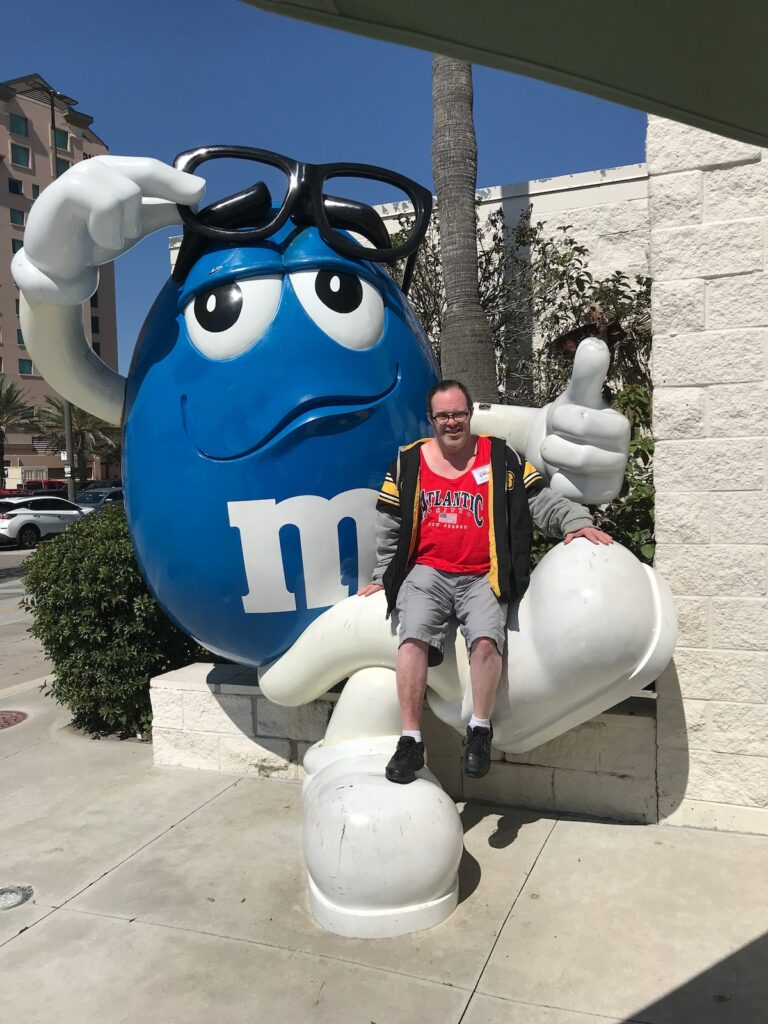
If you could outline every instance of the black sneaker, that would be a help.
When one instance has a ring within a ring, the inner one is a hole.
[[[493,729],[491,724],[490,729],[478,726],[473,728],[467,727],[466,737],[463,744],[466,748],[464,760],[464,774],[471,777],[479,778],[485,776],[489,772],[491,761],[491,743],[493,735]]]
[[[387,765],[385,773],[387,780],[394,783],[405,784],[415,781],[415,772],[424,767],[424,744],[409,736],[401,736],[394,754]]]

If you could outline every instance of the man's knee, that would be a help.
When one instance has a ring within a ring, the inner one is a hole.
[[[403,640],[398,649],[398,658],[417,660],[428,657],[429,647],[429,643],[424,640],[412,637],[408,637]]]
[[[497,646],[496,641],[489,637],[483,636],[474,639],[471,645],[470,653],[470,657],[476,657],[485,660],[495,657],[500,657],[500,653]]]

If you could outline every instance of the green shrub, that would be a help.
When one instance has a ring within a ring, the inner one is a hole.
[[[41,643],[56,675],[49,694],[72,712],[74,726],[95,735],[117,733],[123,736],[147,735],[151,725],[149,678],[196,660],[208,660],[211,656],[175,627],[152,598],[139,571],[129,536],[124,512],[118,508],[106,508],[83,517],[55,538],[38,546],[26,562],[26,606],[34,615],[31,632]]]

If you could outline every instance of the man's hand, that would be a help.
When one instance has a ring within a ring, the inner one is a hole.
[[[363,596],[367,597],[384,589],[382,584],[371,583],[357,591],[357,596]]]
[[[594,527],[585,527],[565,535],[564,542],[566,544],[577,538],[583,537],[595,544],[603,544],[608,545],[614,542],[612,537],[606,533]]]

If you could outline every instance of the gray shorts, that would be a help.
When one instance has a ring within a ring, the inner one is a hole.
[[[487,637],[494,641],[501,655],[503,653],[506,635],[507,605],[499,600],[492,591],[487,575],[449,573],[416,563],[410,571],[399,590],[396,604],[400,644],[409,639],[422,640],[430,645],[429,663],[432,667],[443,660],[443,647],[451,618],[455,616],[458,621],[469,651],[473,642],[480,637]]]

